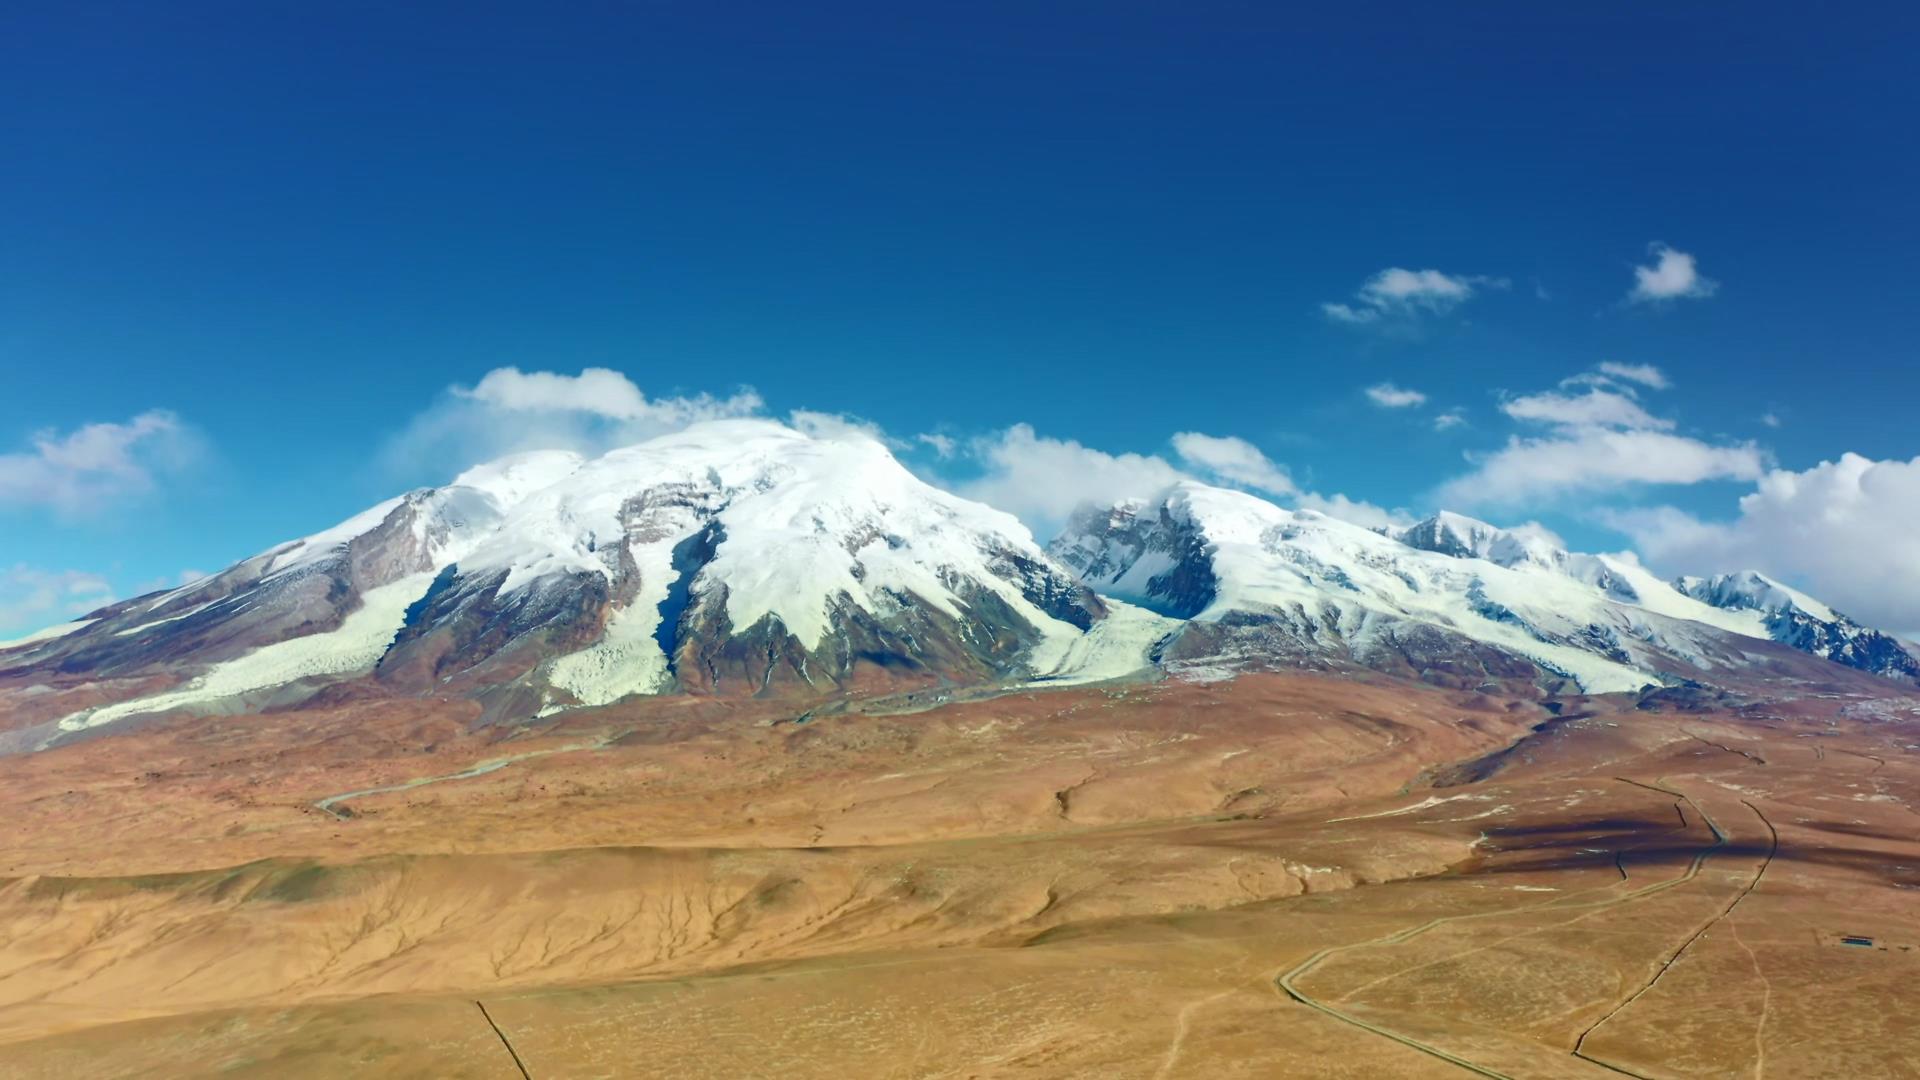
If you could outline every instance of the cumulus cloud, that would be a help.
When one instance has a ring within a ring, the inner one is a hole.
[[[24,633],[71,620],[114,601],[115,596],[111,585],[101,575],[75,570],[50,570],[22,564],[0,569],[0,634]]]
[[[1342,494],[1324,495],[1305,491],[1295,501],[1298,507],[1316,511],[1366,528],[1403,527],[1414,522],[1413,516],[1403,510],[1390,510],[1369,502],[1351,499]]]
[[[1390,382],[1384,382],[1366,388],[1365,393],[1374,404],[1384,408],[1404,408],[1421,406],[1428,400],[1427,395],[1417,390],[1399,387]]]
[[[62,514],[80,516],[104,511],[116,501],[153,490],[159,480],[184,468],[200,455],[200,440],[173,412],[151,409],[124,423],[91,423],[65,433],[45,429],[30,438],[31,450],[0,454],[0,506],[46,506]]]
[[[1276,495],[1294,495],[1298,490],[1286,469],[1274,462],[1247,440],[1233,436],[1214,436],[1196,432],[1182,432],[1173,436],[1171,442],[1179,458],[1190,467],[1234,485],[1249,487]]]
[[[1463,409],[1454,408],[1443,412],[1435,416],[1433,420],[1434,431],[1445,432],[1463,426],[1467,423]]]
[[[1676,433],[1674,421],[1652,414],[1639,401],[1631,383],[1650,389],[1666,383],[1658,369],[1615,364],[1562,381],[1562,389],[1512,397],[1501,404],[1501,412],[1524,425],[1544,429],[1544,434],[1515,434],[1497,451],[1471,456],[1475,469],[1442,485],[1437,495],[1443,505],[1509,505],[1576,492],[1606,492],[1637,485],[1690,484],[1711,480],[1756,480],[1770,464],[1766,453],[1753,443],[1713,443]],[[1584,387],[1579,393],[1564,392],[1566,387]]]
[[[1176,482],[1190,480],[1255,490],[1301,508],[1315,510],[1369,527],[1410,523],[1410,515],[1339,495],[1324,495],[1300,489],[1287,470],[1245,439],[1194,432],[1178,433],[1169,441],[1179,465],[1157,454],[1110,453],[1072,441],[1041,436],[1028,424],[1018,424],[1004,431],[972,440],[964,451],[984,468],[981,476],[955,487],[958,493],[1016,514],[1041,538],[1050,538],[1074,511],[1088,504],[1105,505],[1129,498],[1155,498]]]
[[[574,374],[504,368],[490,370],[472,387],[453,385],[438,401],[416,416],[384,451],[388,468],[421,481],[434,481],[471,464],[520,451],[557,448],[596,453],[684,428],[699,421],[758,415],[765,409],[761,397],[749,388],[723,398],[705,394],[650,398],[625,374],[605,368],[588,368]],[[828,414],[801,412],[794,417],[825,423]]]
[[[1718,288],[1718,283],[1700,275],[1694,255],[1676,249],[1657,241],[1648,247],[1655,260],[1652,265],[1633,267],[1635,282],[1627,297],[1629,303],[1659,303],[1679,299],[1702,299],[1712,296]]]
[[[1351,324],[1368,324],[1391,319],[1408,319],[1425,314],[1444,315],[1473,297],[1479,288],[1505,288],[1509,284],[1505,279],[1476,275],[1452,275],[1433,269],[1417,270],[1391,267],[1375,274],[1360,286],[1350,302],[1328,302],[1321,305],[1322,314],[1333,321]]]
[[[1766,454],[1753,444],[1717,445],[1663,431],[1584,428],[1536,438],[1514,436],[1500,449],[1478,459],[1475,470],[1445,483],[1438,492],[1442,505],[1508,505],[1571,493],[1615,490],[1632,485],[1689,484],[1718,479],[1751,480],[1761,475],[1767,464]]]
[[[1040,436],[1032,426],[1023,423],[972,441],[969,449],[985,469],[981,476],[958,487],[962,495],[1015,514],[1042,536],[1049,536],[1077,508],[1086,503],[1105,504],[1132,497],[1149,498],[1187,476],[1162,457],[1132,453],[1111,454],[1073,441]]]
[[[1610,522],[1632,537],[1646,558],[1672,573],[1710,573],[1753,568],[1800,587],[1863,622],[1910,635],[1920,634],[1920,456],[1908,461],[1872,459],[1849,453],[1800,472],[1774,468],[1759,478],[1754,491],[1740,498],[1738,516],[1729,522],[1707,521],[1670,507],[1611,514]]]
[[[524,412],[552,411],[588,413],[627,421],[645,416],[655,408],[627,376],[607,368],[584,368],[577,376],[544,371],[524,372],[513,366],[491,370],[472,388],[454,386],[453,395],[507,411]]]

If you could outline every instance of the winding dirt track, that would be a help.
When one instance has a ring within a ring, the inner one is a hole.
[[[1585,1053],[1585,1041],[1599,1028],[1651,990],[1689,948],[1713,927],[1728,917],[1756,888],[1777,854],[1779,841],[1777,830],[1761,810],[1749,800],[1741,799],[1742,803],[1752,811],[1768,831],[1770,839],[1769,848],[1751,880],[1736,894],[1724,908],[1704,923],[1671,954],[1643,987],[1625,999],[1580,1034],[1572,1051],[1575,1056],[1616,1072],[1644,1080],[1651,1080],[1642,1074]],[[1707,819],[1717,838],[1716,846],[1725,840],[1717,825]]]
[[[1476,1075],[1511,1080],[1518,1078],[1369,1022],[1302,991],[1295,983],[1330,957],[1350,951],[1402,943],[1449,923],[1498,918],[1542,910],[1595,912],[1645,898],[1694,881],[1708,858],[1726,845],[1729,837],[1694,798],[1664,785],[1665,777],[1652,784],[1617,776],[1619,781],[1676,798],[1676,809],[1689,804],[1710,831],[1713,840],[1699,849],[1683,873],[1606,900],[1567,904],[1568,897],[1503,910],[1442,917],[1377,938],[1322,949],[1273,980],[1277,989],[1293,1000],[1344,1023],[1418,1051]],[[1584,1042],[1594,1031],[1649,991],[1693,943],[1728,915],[1756,888],[1778,850],[1778,833],[1759,808],[1746,799],[1741,800],[1770,831],[1771,847],[1751,880],[1730,902],[1686,939],[1665,960],[1649,981],[1581,1033],[1572,1050],[1573,1056],[1608,1072],[1650,1080],[1642,1074],[1585,1053]],[[1625,879],[1626,873],[1621,850],[1615,850],[1614,863]],[[1620,881],[1598,889],[1618,889]],[[1685,810],[1679,810],[1683,828],[1686,824]],[[1591,888],[1573,896],[1597,891]]]
[[[311,806],[337,819],[344,820],[351,817],[334,808],[345,802],[377,795],[411,790],[433,784],[477,778],[499,770],[518,762],[552,755],[604,749],[631,732],[623,731],[592,742],[545,748],[488,760],[457,772],[417,778],[391,784],[335,794],[313,801]]]

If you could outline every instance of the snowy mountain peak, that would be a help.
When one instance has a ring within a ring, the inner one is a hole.
[[[1431,517],[1403,529],[1383,531],[1410,546],[1450,556],[1480,558],[1508,567],[1524,563],[1552,565],[1564,559],[1566,553],[1557,540],[1539,528],[1504,529],[1476,519],[1448,511],[1440,511]]]
[[[1833,621],[1838,617],[1832,609],[1809,596],[1756,571],[1744,570],[1707,577],[1684,576],[1675,580],[1674,585],[1679,591],[1717,607],[1775,612],[1796,608],[1824,621]]]
[[[1880,650],[1864,665],[1854,653],[1821,645],[1821,629],[1787,627],[1744,605],[1715,604],[1659,579],[1630,555],[1571,554],[1539,528],[1504,529],[1445,512],[1405,529],[1372,531],[1316,513],[1286,510],[1245,493],[1186,483],[1172,488],[1157,502],[1080,513],[1048,550],[1098,590],[1189,621],[1169,657],[1234,656],[1241,663],[1355,664],[1473,686],[1475,679],[1512,679],[1518,663],[1546,681],[1559,678],[1590,690],[1620,690],[1747,665],[1759,642],[1768,639],[1858,667],[1898,674],[1905,654]]]
[[[449,486],[475,489],[488,495],[503,507],[515,505],[534,492],[552,485],[579,470],[587,460],[583,455],[567,450],[543,450],[516,454],[472,467],[458,475]]]
[[[1682,577],[1673,582],[1677,591],[1717,608],[1758,613],[1771,638],[1806,652],[1856,668],[1889,677],[1920,678],[1920,661],[1912,648],[1891,635],[1864,626],[1807,595],[1755,571],[1748,570],[1707,577]]]

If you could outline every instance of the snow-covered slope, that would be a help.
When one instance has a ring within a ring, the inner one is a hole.
[[[1759,620],[1766,634],[1776,641],[1835,662],[1883,676],[1920,679],[1920,658],[1897,638],[1862,625],[1809,596],[1752,570],[1707,577],[1683,577],[1672,583],[1676,591],[1715,607],[1750,615]]]
[[[175,688],[76,711],[58,724],[68,732],[159,709],[289,697],[281,687],[372,675],[391,692],[474,695],[496,716],[517,717],[673,690],[830,693],[897,682],[1109,677],[1147,664],[1137,640],[1152,617],[1127,619],[1124,630],[1088,635],[1108,613],[1102,601],[1046,556],[1014,517],[933,488],[914,477],[879,443],[859,435],[817,438],[765,421],[722,421],[587,459],[566,452],[523,455],[469,470],[446,487],[413,492],[187,587],[104,610],[92,623],[0,653],[0,673],[175,678]]]
[[[1159,498],[1081,513],[1049,551],[1100,591],[1191,622],[1167,655],[1177,660],[1224,659],[1239,663],[1354,664],[1466,685],[1513,679],[1528,668],[1535,680],[1567,679],[1589,692],[1616,691],[1741,667],[1757,660],[1752,643],[1773,637],[1760,613],[1707,603],[1661,580],[1629,557],[1567,553],[1541,534],[1506,530],[1448,513],[1400,530],[1371,531],[1310,511],[1289,511],[1243,493],[1183,482]]]

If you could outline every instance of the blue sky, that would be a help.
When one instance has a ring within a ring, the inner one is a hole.
[[[1156,4],[971,4],[433,5],[73,4],[0,14],[0,366],[0,631],[24,628],[322,527],[404,486],[447,479],[494,438],[629,431],[632,414],[488,412],[467,390],[494,372],[618,371],[653,402],[753,390],[770,416],[822,409],[879,424],[927,476],[1016,502],[1053,467],[1152,477],[1162,465],[1321,505],[1335,496],[1417,514],[1445,501],[1500,522],[1539,521],[1582,548],[1635,549],[1667,570],[1759,565],[1904,631],[1920,623],[1920,474],[1909,261],[1920,235],[1913,8],[1621,4],[1575,13],[1558,6]],[[1181,432],[1249,443],[1265,466],[1184,443]],[[1365,391],[1384,384],[1425,398],[1388,408]],[[1594,377],[1603,362],[1658,375]],[[944,460],[920,433],[956,440]]]

